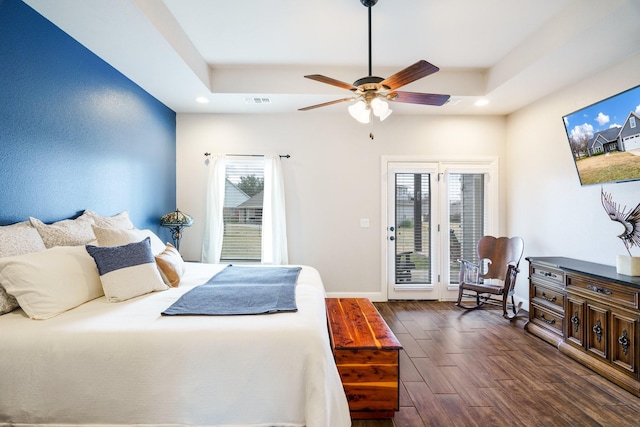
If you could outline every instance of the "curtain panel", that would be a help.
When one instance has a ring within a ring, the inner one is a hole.
[[[203,239],[201,261],[204,263],[219,263],[221,258],[224,228],[223,217],[223,212],[225,193],[226,167],[224,155],[214,154],[209,158],[208,163],[209,172],[207,177],[205,217],[205,227]]]

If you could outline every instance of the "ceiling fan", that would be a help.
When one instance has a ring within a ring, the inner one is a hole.
[[[368,8],[369,75],[359,79],[351,84],[318,74],[307,75],[303,77],[352,91],[353,96],[298,109],[301,111],[305,111],[349,101],[357,101],[349,107],[350,114],[359,121],[363,123],[369,123],[372,113],[382,121],[390,115],[392,111],[385,100],[396,102],[438,106],[445,104],[449,100],[450,95],[397,91],[400,87],[439,71],[438,67],[424,60],[421,60],[386,79],[372,75],[371,44],[371,9],[379,0],[360,0],[363,5]]]

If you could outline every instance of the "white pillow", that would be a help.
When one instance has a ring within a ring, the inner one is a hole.
[[[44,243],[38,232],[28,221],[5,226],[0,226],[0,257],[8,257],[47,250]],[[0,315],[5,314],[14,310],[19,306],[17,300],[11,295],[7,294],[5,289],[0,284]]]
[[[31,319],[47,319],[103,295],[103,292],[95,263],[92,258],[87,252],[84,246],[58,246],[44,251],[12,257],[0,259],[0,282],[10,294],[15,296],[20,306]]]
[[[150,241],[153,254],[156,256],[163,252],[166,248],[165,243],[154,233],[151,230],[146,229],[140,230],[145,236],[150,238]]]
[[[165,250],[166,246],[159,237],[150,230],[142,230],[134,229],[128,230],[99,227],[94,225],[92,228],[94,235],[96,236],[97,246],[106,247],[120,246],[141,241],[148,237],[150,238],[151,246],[153,254],[157,255],[161,253]]]
[[[161,291],[169,288],[163,281],[159,272],[151,248],[149,237],[141,241],[121,246],[110,247],[86,246],[88,252],[94,259],[97,266],[105,295],[109,302],[120,302],[155,291]]]
[[[92,230],[96,238],[97,246],[106,247],[120,246],[131,243],[142,241],[146,236],[141,230],[135,229],[129,229],[107,228],[93,225]]]
[[[131,229],[135,228],[133,224],[130,220],[128,212],[124,211],[120,213],[113,216],[108,217],[104,217],[93,211],[89,210],[85,210],[84,213],[85,214],[93,219],[95,224],[100,227],[109,228],[127,229]]]
[[[36,218],[30,217],[29,220],[32,226],[36,228],[47,248],[51,248],[55,246],[77,246],[86,244],[96,239],[90,226],[94,225],[94,220],[88,215],[84,214],[75,219],[62,220],[51,224],[46,224]]]

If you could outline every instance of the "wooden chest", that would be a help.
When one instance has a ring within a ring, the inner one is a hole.
[[[402,347],[384,320],[370,301],[365,298],[326,298],[328,324],[333,352],[349,404],[352,419],[377,418],[391,418],[399,408],[399,351]]]

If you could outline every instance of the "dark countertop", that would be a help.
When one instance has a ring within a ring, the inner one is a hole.
[[[543,264],[563,270],[566,272],[572,272],[579,273],[594,277],[603,279],[631,287],[640,288],[640,276],[629,276],[616,273],[616,267],[612,266],[563,257],[526,257],[526,261]]]

